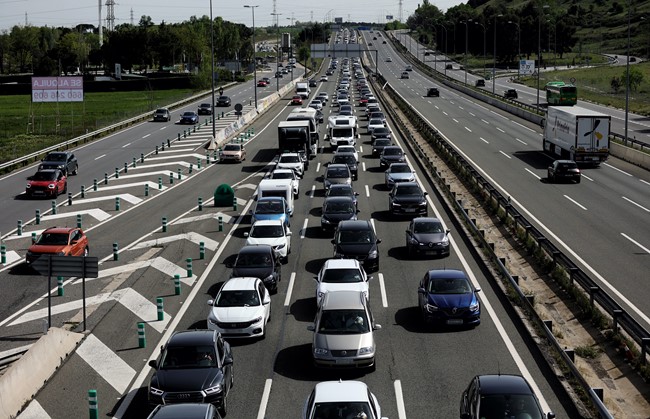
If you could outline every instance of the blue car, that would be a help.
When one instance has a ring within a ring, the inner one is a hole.
[[[474,288],[463,271],[455,270],[431,270],[426,272],[419,285],[418,292],[419,306],[423,321],[428,324],[456,326],[476,326],[480,324],[480,304],[477,294],[481,288]]]
[[[182,114],[179,123],[182,124],[198,124],[199,120],[198,114],[192,111],[187,111]]]
[[[282,197],[264,197],[258,199],[253,210],[249,210],[252,215],[252,223],[261,220],[281,220],[288,228],[290,225],[290,218],[289,209],[285,199]]]

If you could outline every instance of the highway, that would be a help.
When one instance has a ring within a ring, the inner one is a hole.
[[[380,267],[370,284],[370,300],[376,320],[384,327],[377,332],[377,369],[374,373],[316,371],[310,363],[311,333],[307,329],[315,314],[314,276],[332,252],[330,238],[320,234],[319,214],[323,193],[321,179],[324,164],[332,158],[328,149],[317,156],[304,177],[292,222],[293,251],[283,269],[279,292],[272,297],[272,317],[265,341],[233,342],[235,383],[229,398],[229,418],[297,417],[315,382],[331,379],[362,379],[378,397],[384,416],[394,418],[453,417],[458,414],[459,397],[473,375],[498,372],[524,374],[534,385],[545,409],[554,411],[558,417],[574,417],[576,413],[530,338],[526,338],[518,316],[475,260],[475,253],[440,203],[432,186],[413,158],[409,160],[429,194],[430,213],[439,216],[452,231],[452,256],[441,259],[407,259],[403,238],[408,219],[397,220],[387,214],[388,200],[377,158],[370,157],[369,138],[362,127],[359,148],[362,166],[354,189],[359,192],[360,219],[371,219],[380,238]],[[276,125],[291,109],[286,98],[251,124],[256,135],[247,143],[248,160],[242,165],[211,164],[189,174],[184,163],[193,162],[211,134],[207,126],[158,155],[148,157],[128,174],[143,174],[136,179],[156,183],[160,171],[167,173],[183,168],[183,178],[171,185],[165,177],[165,188],[145,197],[141,186],[132,186],[133,178],[123,175],[88,196],[107,199],[90,201],[76,198],[73,207],[59,207],[69,218],[44,220],[44,224],[74,223],[74,214],[81,208],[105,211],[110,216],[102,221],[88,218],[91,254],[100,258],[100,278],[87,281],[86,290],[91,306],[87,327],[92,332],[30,405],[27,412],[38,417],[81,417],[87,415],[87,390],[97,389],[101,415],[141,419],[151,410],[146,401],[146,388],[151,371],[146,365],[173,330],[206,327],[207,302],[230,275],[225,265],[245,242],[243,234],[250,226],[249,210],[254,189],[276,154]],[[474,285],[481,288],[482,324],[474,329],[428,329],[421,325],[417,309],[417,283],[427,269],[459,268],[468,272]],[[7,289],[0,314],[0,351],[31,343],[42,333],[47,304],[41,297],[46,289],[45,280],[17,265],[0,271],[0,279]],[[110,146],[100,141],[84,147],[80,177],[97,178],[163,141],[159,126],[148,122],[138,127],[143,131],[115,133]],[[54,297],[53,325],[75,325],[79,320],[81,285],[78,279],[69,279],[64,297]],[[210,206],[209,198],[220,183],[234,185],[238,202],[237,210]],[[146,322],[147,348],[138,348],[137,322]],[[123,145],[150,134],[158,136],[148,145],[127,146],[120,154]],[[156,321],[155,297],[164,297],[165,320]],[[12,249],[23,255],[29,238],[9,240]],[[177,273],[183,277],[183,294],[174,296],[172,276]],[[119,212],[114,209],[113,196],[125,194],[141,199],[127,199]],[[114,261],[111,254],[112,242],[120,242],[119,260]],[[193,276],[186,277],[186,258],[193,258]],[[206,259],[199,259],[198,241],[206,243]],[[333,80],[318,86],[332,95],[335,84]],[[169,219],[168,232],[161,232],[161,217]],[[225,231],[218,231],[217,216],[223,216]],[[197,207],[198,196],[207,203],[201,212]],[[2,187],[13,181],[11,177],[1,182]],[[114,153],[88,164],[109,151]]]

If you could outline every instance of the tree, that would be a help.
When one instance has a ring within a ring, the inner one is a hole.
[[[629,72],[629,86],[632,91],[636,92],[639,86],[642,82],[644,77],[642,72],[638,68],[630,67]],[[624,71],[621,79],[624,84],[627,85],[627,71]]]
[[[617,94],[619,93],[622,86],[622,84],[621,79],[615,76],[611,78],[610,85],[615,94]]]
[[[301,46],[298,52],[298,60],[305,63],[304,65],[305,69],[305,77],[307,73],[307,62],[310,57],[310,48],[306,46]]]

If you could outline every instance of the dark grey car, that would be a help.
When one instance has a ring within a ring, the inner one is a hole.
[[[402,150],[399,146],[388,146],[383,149],[380,155],[380,167],[386,167],[393,163],[405,162],[405,156]]]
[[[73,153],[68,151],[62,152],[49,152],[39,165],[38,170],[51,169],[59,169],[67,176],[71,174],[76,176],[78,173],[78,163],[77,159]]]
[[[409,257],[417,254],[432,255],[439,255],[444,256],[450,254],[450,246],[448,237],[450,230],[445,230],[439,218],[419,217],[411,221],[406,232],[406,245]]]
[[[341,221],[350,220],[356,220],[358,211],[355,200],[351,197],[347,196],[332,196],[326,198],[322,206],[321,227],[323,231],[333,231]]]
[[[336,153],[332,159],[331,164],[346,164],[348,167],[352,176],[352,180],[358,180],[358,163],[356,158],[353,153],[348,153],[344,152],[342,153]]]
[[[265,245],[260,244],[256,245],[247,245],[241,248],[233,265],[227,266],[232,268],[231,277],[249,277],[260,278],[269,291],[273,293],[277,292],[278,283],[281,279],[281,262],[279,257],[270,245]]]

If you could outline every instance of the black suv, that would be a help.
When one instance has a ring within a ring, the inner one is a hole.
[[[211,115],[212,113],[212,105],[208,103],[201,103],[199,106],[197,111],[198,115]]]
[[[70,174],[74,175],[78,175],[78,163],[74,153],[67,151],[62,152],[52,152],[46,155],[46,156],[39,165],[38,170],[51,169],[60,169],[66,177]]]
[[[215,105],[218,107],[226,107],[231,106],[231,101],[230,97],[222,95],[220,96],[219,96]]]
[[[485,80],[483,79],[477,79],[475,82],[475,86],[478,87],[485,87]]]
[[[556,418],[553,412],[544,413],[534,392],[530,385],[523,377],[516,375],[498,374],[500,375],[476,375],[462,395],[460,403],[460,419],[497,418],[542,418],[549,419]]]
[[[394,184],[392,191],[389,194],[389,210],[391,214],[398,215],[421,216],[428,217],[428,207],[426,199],[427,192],[423,191],[418,182],[399,182]]]
[[[260,278],[268,290],[273,293],[277,292],[278,283],[281,279],[281,264],[280,257],[273,250],[272,246],[259,244],[257,245],[247,245],[241,248],[233,265],[229,266],[233,269],[231,277],[253,277]]]
[[[331,164],[346,164],[348,167],[352,176],[352,180],[358,180],[358,163],[356,158],[353,153],[335,153],[332,159]]]
[[[427,92],[426,96],[429,97],[439,97],[440,95],[438,88],[432,87],[427,89]]]
[[[508,89],[504,91],[504,98],[517,99],[518,97],[518,95],[517,90],[513,89]]]
[[[227,406],[227,397],[233,382],[233,358],[230,346],[217,331],[205,330],[176,331],[162,348],[160,358],[150,361],[149,365],[156,370],[151,378],[148,391],[148,402],[153,405],[187,403],[210,403],[216,406],[222,416],[226,416]]]
[[[573,181],[576,183],[580,183],[581,179],[581,174],[576,162],[571,160],[556,160],[548,167],[547,174],[547,178],[548,182],[555,182],[565,180]]]
[[[346,220],[339,223],[335,232],[334,238],[331,242],[333,245],[333,253],[335,258],[347,258],[356,259],[363,263],[364,268],[367,272],[379,270],[379,261],[378,244],[382,243],[377,237],[370,221],[364,220]]]

